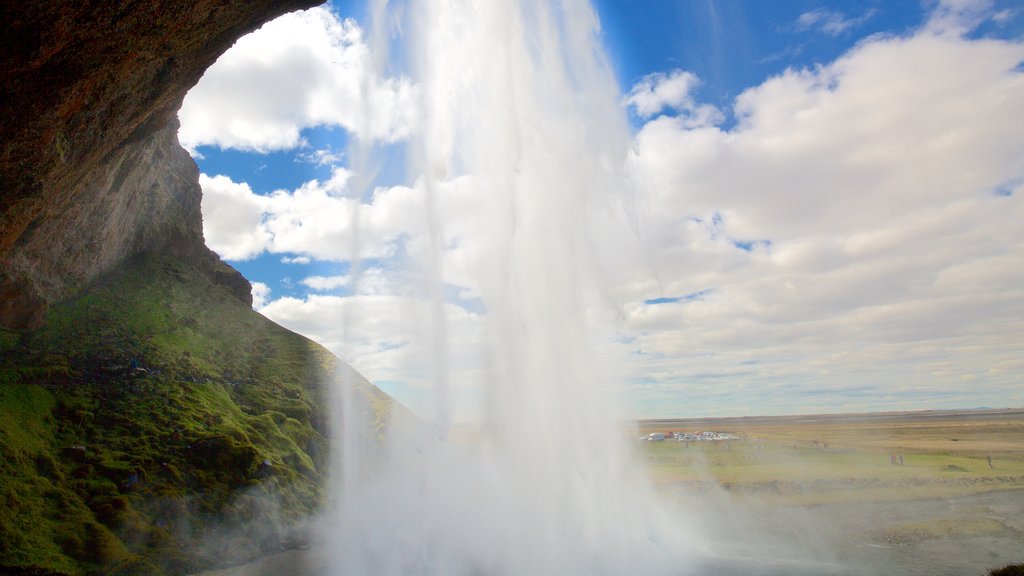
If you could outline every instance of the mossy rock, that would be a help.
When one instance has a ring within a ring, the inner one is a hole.
[[[391,418],[392,402],[314,342],[285,330],[255,312],[190,264],[151,255],[137,258],[101,278],[79,296],[51,307],[46,325],[31,333],[0,332],[0,529],[0,575],[5,570],[43,570],[66,575],[190,573],[229,561],[199,543],[217,541],[235,563],[271,550],[290,525],[315,512],[323,500],[327,435],[324,390],[342,368],[364,402],[365,418],[378,433]],[[246,522],[274,528],[250,534]]]
[[[249,478],[256,467],[258,462],[258,453],[254,445],[238,443],[228,435],[217,435],[198,440],[189,446],[189,452],[191,459],[198,468],[214,472],[224,477],[234,479],[236,484]]]

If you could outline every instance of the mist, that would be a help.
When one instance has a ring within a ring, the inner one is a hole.
[[[336,521],[331,535],[331,574],[571,574],[678,573],[681,562],[693,557],[683,536],[686,530],[663,514],[621,427],[627,418],[612,367],[598,353],[599,338],[611,333],[588,310],[603,299],[590,221],[594,211],[620,210],[626,186],[622,166],[630,136],[619,92],[599,42],[596,18],[588,4],[424,2],[375,10],[383,25],[405,30],[398,43],[422,98],[421,129],[408,145],[416,189],[423,194],[428,245],[418,246],[414,281],[432,303],[416,329],[428,339],[422,368],[430,377],[431,396],[421,425],[387,434],[375,450],[365,451],[343,441],[335,472]],[[473,224],[459,229],[459,243],[472,247],[472,258],[462,268],[486,309],[479,348],[481,361],[477,431],[458,441],[449,438],[456,410],[453,399],[443,286],[450,281],[443,251],[452,238],[439,196],[455,185],[481,200]]]

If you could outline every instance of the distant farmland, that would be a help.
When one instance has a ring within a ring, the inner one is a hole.
[[[639,421],[639,434],[666,433],[667,441],[645,443],[644,451],[653,481],[661,487],[682,484],[693,485],[712,481],[738,494],[754,494],[774,501],[804,504],[856,500],[933,498],[992,490],[1024,488],[1024,409],[1005,410],[937,411],[924,412]],[[672,440],[673,432],[727,432],[740,436],[742,440],[685,442]]]
[[[653,482],[682,523],[696,519],[696,529],[716,543],[720,550],[757,557],[813,558],[863,570],[865,574],[948,575],[981,574],[1004,565],[1024,562],[1024,409],[712,419],[639,421],[638,434],[665,433],[665,442],[637,442]],[[696,432],[734,433],[740,440],[672,441],[675,432],[692,435]]]

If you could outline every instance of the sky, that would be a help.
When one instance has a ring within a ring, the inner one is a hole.
[[[629,177],[634,218],[631,236],[609,230],[604,292],[618,319],[601,352],[618,359],[618,380],[635,416],[646,418],[755,415],[1024,406],[1024,26],[1024,8],[1011,1],[954,0],[841,2],[732,0],[596,1],[594,6],[631,132],[623,169]],[[282,325],[319,341],[403,403],[422,410],[431,387],[422,369],[433,335],[423,328],[432,312],[429,290],[414,280],[429,233],[423,194],[414,186],[405,146],[422,125],[419,88],[400,61],[387,63],[369,48],[373,34],[364,5],[340,2],[284,16],[237,42],[188,95],[181,110],[179,138],[200,166],[206,243],[254,283],[254,309]],[[462,416],[471,420],[483,373],[479,349],[488,310],[463,263],[472,250],[458,239],[472,227],[481,200],[456,181],[440,197],[446,235],[443,298],[452,382],[466,401]]]

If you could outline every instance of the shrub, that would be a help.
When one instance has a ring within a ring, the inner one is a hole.
[[[1015,565],[1010,565],[990,571],[988,576],[1024,576],[1024,564],[1013,564]]]

